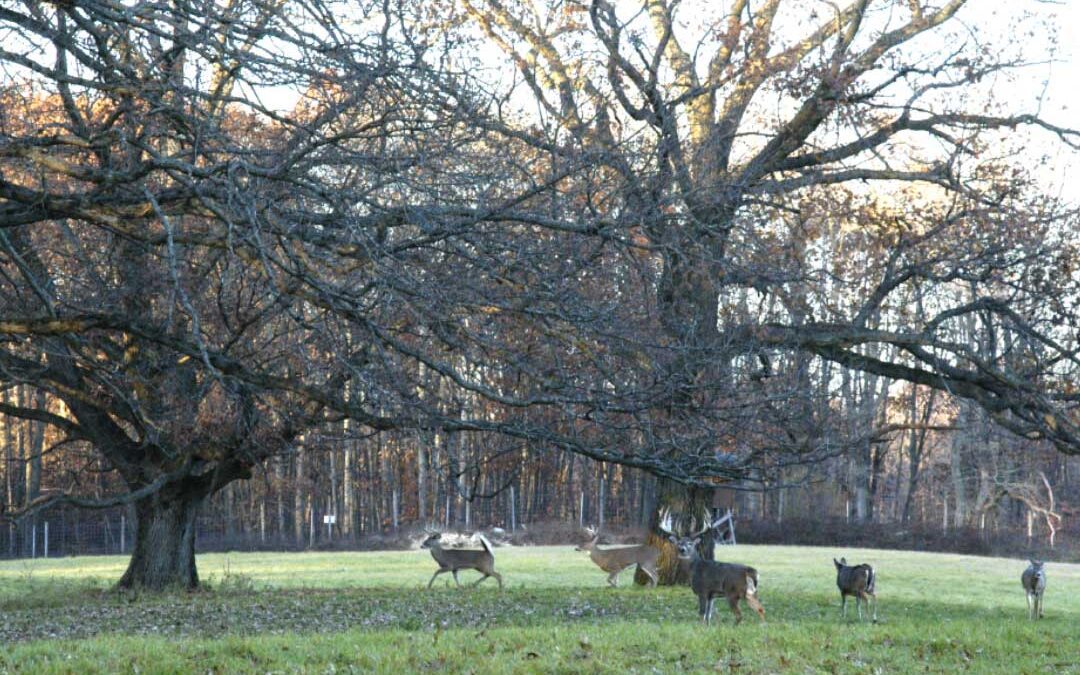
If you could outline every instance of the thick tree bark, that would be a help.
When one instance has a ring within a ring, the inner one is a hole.
[[[200,491],[171,491],[134,502],[137,521],[135,547],[127,569],[118,584],[118,588],[130,589],[163,590],[171,588],[196,589],[199,583],[195,560],[196,515],[206,496]]]
[[[701,514],[707,510],[711,514],[713,489],[690,488],[662,478],[658,483],[658,492],[657,507],[669,507],[673,515],[686,521],[677,529],[688,530],[692,527],[700,527]],[[679,559],[676,548],[659,529],[659,510],[654,508],[646,543],[659,549],[661,554],[657,564],[658,585],[677,585],[689,583],[689,566]],[[702,537],[701,554],[704,559],[712,560],[714,556],[714,540],[712,530]],[[636,585],[646,585],[649,580],[647,575],[638,568],[634,578]]]

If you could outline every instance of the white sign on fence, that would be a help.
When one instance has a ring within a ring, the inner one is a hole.
[[[336,515],[324,515],[323,520],[324,524],[332,525],[336,523]]]

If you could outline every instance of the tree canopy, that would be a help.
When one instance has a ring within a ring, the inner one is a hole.
[[[357,3],[302,1],[101,2],[1,2],[5,76],[0,102],[0,372],[4,385],[27,384],[46,395],[40,405],[1,404],[0,413],[49,425],[62,435],[57,447],[92,448],[124,487],[104,500],[71,493],[47,495],[23,512],[60,502],[96,506],[134,502],[139,517],[137,547],[123,585],[197,584],[191,522],[202,501],[261,462],[346,419],[356,435],[411,429],[481,434],[637,467],[684,484],[707,485],[820,459],[889,431],[888,425],[836,416],[835,399],[851,371],[916,383],[977,403],[1004,428],[1078,452],[1076,208],[1044,192],[1038,174],[1006,151],[1018,127],[1075,149],[1080,133],[1043,121],[1027,103],[997,99],[985,82],[1027,64],[1020,44],[991,50],[961,29],[962,2],[855,1],[843,6],[736,0],[720,10],[665,1]]]

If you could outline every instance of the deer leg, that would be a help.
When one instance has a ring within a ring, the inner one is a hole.
[[[763,622],[765,619],[765,610],[759,599],[758,599],[756,594],[747,594],[746,599],[747,604],[755,611],[758,613]]]
[[[474,587],[478,586],[480,583],[487,579],[490,575],[482,572],[482,576],[475,582],[471,585]]]
[[[846,619],[846,609],[847,595],[842,592],[842,619]]]
[[[460,582],[458,578],[458,571],[459,570],[456,569],[452,570],[452,575],[455,581],[456,585],[460,588],[461,586]]]
[[[1030,591],[1026,593],[1026,600],[1027,602],[1029,619],[1033,619],[1032,594]]]
[[[618,583],[618,579],[619,571],[609,573],[608,582],[611,587],[617,588]]]
[[[499,589],[502,590],[503,588],[503,580],[501,574],[492,570],[490,573],[490,575],[495,577],[498,583]]]
[[[441,568],[435,572],[431,578],[429,582],[428,586],[429,590],[437,576],[445,572],[450,571],[445,568]],[[1030,605],[1030,600],[1029,603]]]
[[[1043,596],[1042,592],[1037,594],[1037,600],[1038,618],[1043,618],[1044,614],[1043,611]]]
[[[735,625],[740,625],[742,618],[742,614],[739,605],[739,597],[736,595],[728,595],[727,597],[730,608],[735,617]]]
[[[698,595],[699,605],[699,615],[702,622],[708,625],[709,621],[709,611],[711,604],[710,598],[706,595]]]
[[[863,613],[862,608],[865,603],[865,598],[861,592],[855,594],[857,611],[858,620],[861,621],[863,620]]]
[[[878,619],[877,613],[877,609],[878,603],[877,604],[876,594],[870,594],[870,598],[872,599],[873,603],[873,610],[872,619],[873,623],[877,623]]]
[[[657,574],[655,570],[647,566],[639,565],[637,568],[645,573],[649,580],[649,587],[657,587]]]

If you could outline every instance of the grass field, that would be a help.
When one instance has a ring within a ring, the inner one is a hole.
[[[755,564],[761,575],[760,596],[769,613],[765,625],[751,615],[735,628],[726,609],[718,607],[719,624],[707,628],[696,621],[696,602],[688,588],[643,589],[635,587],[605,588],[605,575],[569,547],[498,548],[497,565],[508,585],[501,593],[491,579],[478,589],[455,589],[448,574],[430,592],[424,588],[435,567],[427,552],[231,554],[199,555],[200,572],[209,591],[134,597],[107,592],[126,562],[118,557],[0,562],[0,672],[440,672],[837,672],[868,673],[921,672],[1080,673],[1080,565],[1049,564],[1045,620],[1030,623],[1019,581],[1024,561],[909,552],[740,545],[720,552],[726,560]],[[831,557],[842,555],[877,566],[881,622],[871,625],[841,620]],[[463,582],[478,575],[464,571]]]

